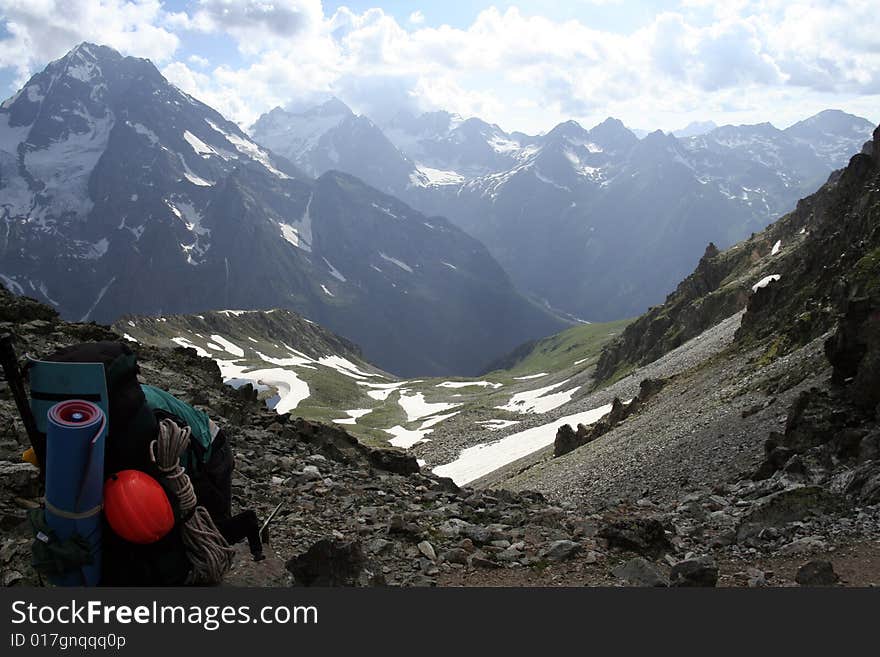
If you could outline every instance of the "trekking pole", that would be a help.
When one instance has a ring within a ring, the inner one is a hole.
[[[42,474],[45,463],[45,452],[44,445],[40,439],[35,420],[30,408],[23,384],[23,379],[13,345],[13,336],[9,333],[5,333],[0,338],[0,362],[7,382],[12,392],[20,416],[22,420],[31,445],[38,460],[41,473]]]
[[[277,505],[272,512],[271,512],[262,525],[259,532],[259,537],[261,542],[268,545],[270,541],[269,536],[269,525],[278,513],[285,501],[283,500],[277,504]]]

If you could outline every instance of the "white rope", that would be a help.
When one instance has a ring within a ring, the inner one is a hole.
[[[193,569],[190,579],[193,584],[218,584],[232,565],[234,551],[220,533],[206,509],[199,505],[189,477],[180,463],[180,457],[190,444],[190,427],[181,428],[171,420],[163,419],[159,426],[159,437],[150,444],[151,459],[163,474],[169,486],[178,499],[182,515],[188,518],[183,525],[182,537]]]

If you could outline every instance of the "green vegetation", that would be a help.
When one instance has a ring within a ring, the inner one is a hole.
[[[351,409],[367,407],[357,405],[363,403],[363,398],[367,389],[358,385],[354,379],[345,376],[329,368],[320,367],[313,370],[300,367],[297,371],[299,377],[308,383],[310,395],[307,401],[310,406],[325,407],[336,411],[336,417],[346,417],[344,411]]]
[[[308,385],[309,393],[292,412],[293,416],[340,426],[368,445],[388,447],[391,436],[386,429],[399,425],[411,431],[419,430],[428,417],[455,412],[466,425],[489,410],[492,417],[520,420],[519,416],[497,408],[506,404],[514,393],[547,384],[539,381],[517,381],[516,378],[540,373],[572,375],[590,367],[597,359],[603,345],[618,335],[629,322],[623,321],[599,324],[583,324],[534,343],[524,345],[506,359],[514,365],[482,377],[439,377],[401,382],[400,389],[386,390],[389,394],[385,400],[374,399],[369,393],[381,390],[373,385],[394,385],[395,378],[380,371],[358,357],[355,346],[290,313],[274,312],[225,313],[207,312],[202,315],[156,318],[134,318],[133,325],[122,323],[118,330],[130,333],[143,343],[177,347],[181,339],[210,355],[252,370],[289,369]],[[422,393],[426,404],[451,404],[455,407],[429,413],[410,423],[399,402],[402,389],[411,395]],[[366,379],[357,374],[351,375],[319,362],[320,356],[330,354],[345,357],[360,370],[380,375]],[[333,421],[351,419],[347,411],[371,409],[352,423],[338,425]],[[447,381],[476,384],[457,387],[439,386]],[[275,388],[260,393],[263,400],[275,396]],[[227,348],[223,341],[213,335],[219,335],[233,344]],[[502,386],[476,385],[485,381]],[[240,356],[235,353],[236,348],[243,350]],[[290,358],[291,364],[281,364]],[[295,355],[291,348],[304,356]]]
[[[406,420],[406,415],[398,403],[399,393],[395,390],[386,400],[368,414],[358,419],[357,424],[363,427],[382,429],[405,424]],[[389,435],[385,434],[387,440]]]
[[[632,320],[627,319],[612,322],[578,325],[560,333],[538,341],[529,354],[517,362],[508,370],[502,373],[512,376],[519,376],[544,372],[553,372],[560,371],[572,366],[579,360],[584,368],[597,360],[603,346],[622,332]]]
[[[859,287],[858,292],[865,295],[872,296],[880,294],[880,247],[868,253],[859,260],[855,265],[853,269],[853,280]]]

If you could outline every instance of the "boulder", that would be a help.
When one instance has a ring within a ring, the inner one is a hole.
[[[802,520],[810,515],[827,513],[842,508],[843,502],[842,498],[818,486],[806,486],[785,490],[768,496],[742,517],[737,527],[737,541],[742,542],[748,539],[755,537],[767,528],[776,528],[795,521]]]
[[[654,565],[642,557],[636,557],[613,569],[612,574],[623,581],[630,586],[653,587],[664,587],[668,586],[667,582]]]
[[[541,551],[540,556],[544,557],[552,561],[561,561],[566,560],[574,556],[579,552],[581,548],[580,544],[569,540],[558,540],[553,542],[545,549]]]
[[[368,563],[359,541],[350,541],[322,539],[311,546],[307,552],[292,558],[286,564],[287,570],[292,573],[296,584],[302,586],[366,586],[383,584],[381,576],[374,575],[368,568]]]
[[[670,577],[672,587],[716,587],[719,575],[719,569],[711,557],[705,556],[681,561],[672,566]]]
[[[430,542],[426,541],[422,541],[417,546],[420,552],[427,558],[432,561],[435,561],[437,557],[434,548]]]
[[[598,532],[597,536],[606,539],[610,547],[635,552],[643,556],[656,559],[672,547],[665,535],[664,527],[659,521],[652,519],[637,518],[617,521],[605,526]]]
[[[576,434],[570,424],[563,424],[557,431],[554,443],[554,457],[558,457],[572,451],[582,444],[579,440],[579,435],[580,431]]]
[[[799,568],[795,577],[795,581],[802,586],[828,586],[836,584],[840,579],[834,570],[831,562],[820,560],[815,560],[806,563]]]
[[[0,461],[0,487],[12,494],[23,497],[36,497],[39,493],[39,472],[37,468],[29,463],[19,462]]]

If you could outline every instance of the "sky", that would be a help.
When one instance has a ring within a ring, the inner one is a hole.
[[[804,0],[519,0],[514,2],[351,0],[0,0],[0,97],[11,96],[33,74],[83,40],[108,45],[127,55],[150,58],[170,81],[247,128],[263,113],[279,105],[298,110],[336,95],[356,110],[382,123],[403,109],[415,113],[441,109],[498,123],[503,129],[538,134],[569,118],[589,128],[612,115],[633,128],[675,130],[693,121],[740,124],[768,121],[781,128],[826,108],[838,108],[880,123],[880,17],[875,0],[835,0],[818,3]]]

